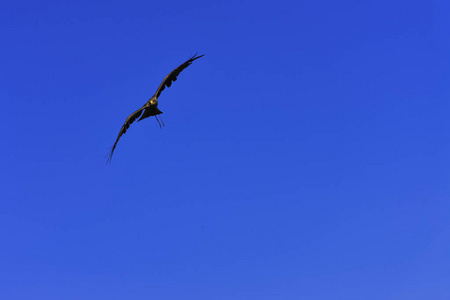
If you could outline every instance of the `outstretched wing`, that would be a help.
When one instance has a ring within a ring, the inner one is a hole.
[[[119,140],[122,135],[126,133],[127,130],[130,126],[142,113],[145,107],[143,107],[133,113],[129,116],[127,118],[125,122],[121,128],[118,136],[114,144],[111,149],[110,153],[109,153],[107,162],[109,163],[111,161],[113,153]]]
[[[197,56],[197,52],[196,54],[178,67],[171,72],[171,73],[166,76],[158,88],[155,94],[157,99],[159,97],[161,93],[165,88],[166,86],[169,87],[171,86],[173,82],[177,80],[177,76],[195,60],[204,56],[204,55]]]

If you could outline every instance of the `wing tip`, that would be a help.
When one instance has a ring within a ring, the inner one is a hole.
[[[203,55],[198,55],[198,52],[196,53],[188,60],[192,62],[193,61],[206,55],[202,54]]]
[[[108,158],[107,159],[106,165],[107,164],[111,163],[112,158],[115,148],[116,145],[115,145],[111,147],[108,154],[104,156],[106,157],[104,158]]]

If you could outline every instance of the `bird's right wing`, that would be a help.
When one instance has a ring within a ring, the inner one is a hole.
[[[129,116],[127,118],[125,122],[121,128],[118,136],[113,146],[112,147],[110,152],[108,156],[107,162],[110,162],[112,158],[113,153],[119,140],[122,135],[126,133],[127,130],[130,126],[142,113],[145,107],[143,107],[133,113]]]

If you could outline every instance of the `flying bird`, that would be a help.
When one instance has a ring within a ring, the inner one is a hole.
[[[177,80],[178,75],[194,61],[199,58],[203,57],[204,55],[197,56],[197,52],[196,54],[179,66],[166,76],[152,97],[139,109],[130,115],[128,116],[120,130],[117,138],[108,156],[107,162],[111,161],[113,153],[121,136],[126,133],[127,130],[134,121],[139,117],[138,121],[140,121],[151,116],[155,116],[156,120],[161,128],[161,122],[164,126],[161,116],[159,121],[157,116],[163,113],[158,108],[158,99],[161,93],[166,87],[170,87],[173,82]]]

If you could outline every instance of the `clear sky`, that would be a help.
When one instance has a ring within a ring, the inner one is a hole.
[[[0,156],[0,299],[184,299],[294,299],[450,299],[450,58],[449,1],[342,0],[272,1],[78,1],[6,1],[0,10],[0,115],[2,122]],[[184,70],[173,85],[162,93],[158,103],[166,126],[161,130],[153,117],[132,125],[119,142],[110,165],[105,157],[126,117],[140,107],[151,97],[165,75],[198,51],[206,55]]]

